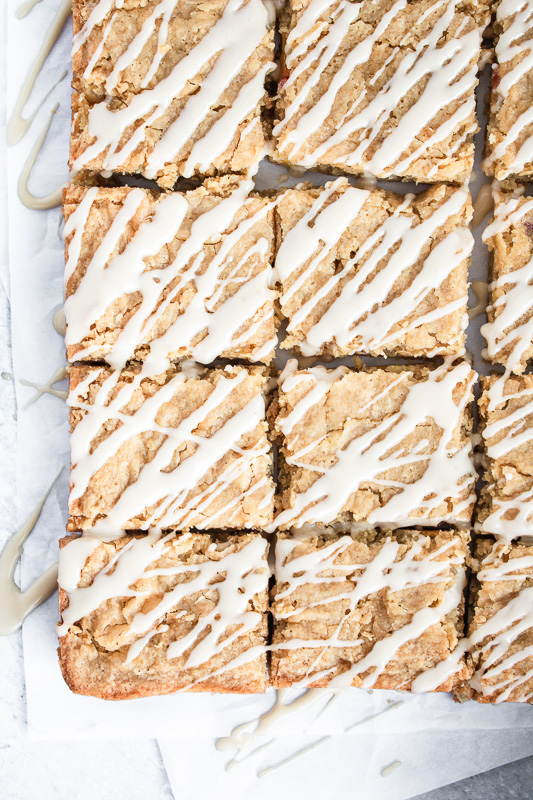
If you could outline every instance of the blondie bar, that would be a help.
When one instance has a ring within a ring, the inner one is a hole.
[[[264,146],[261,112],[265,97],[265,79],[272,66],[274,32],[262,0],[211,0],[199,3],[188,0],[130,0],[126,5],[120,0],[73,0],[74,23],[71,169],[83,175],[119,173],[139,174],[171,189],[179,176],[192,177],[234,172],[244,173],[259,162]]]
[[[107,361],[118,369],[132,359],[148,361],[152,371],[164,371],[174,359],[191,358],[206,364],[221,356],[267,362],[273,357],[276,340],[274,305],[275,292],[271,288],[274,251],[273,202],[252,192],[253,183],[229,176],[207,180],[203,186],[183,193],[155,194],[140,188],[83,188],[71,185],[64,193],[65,240],[66,244],[65,305],[67,355],[70,361]]]
[[[280,196],[277,206],[280,246],[277,253],[275,270],[281,289],[280,305],[283,316],[287,319],[287,336],[280,346],[295,349],[304,356],[319,355],[343,356],[356,353],[373,355],[414,356],[456,355],[464,353],[467,318],[467,271],[474,240],[467,225],[472,215],[471,201],[467,189],[438,185],[419,195],[400,196],[378,189],[370,191],[350,186],[344,177],[319,189],[290,189]]]
[[[426,690],[426,676],[433,673],[454,651],[463,632],[465,572],[468,551],[466,534],[443,531],[398,531],[384,538],[374,532],[336,533],[326,528],[308,526],[307,530],[291,535],[279,534],[276,541],[275,562],[275,586],[271,595],[274,624],[271,672],[274,685],[282,687],[298,683],[314,686],[353,686],[372,688],[418,690],[421,683]],[[448,692],[455,683],[469,676],[463,654],[453,675],[430,688]]]
[[[488,321],[481,329],[487,343],[486,356],[491,362],[501,364],[515,373],[522,373],[533,356],[533,199],[517,193],[495,191],[494,196],[495,208],[494,219],[484,231],[483,238],[488,245],[492,255],[492,281],[490,285],[490,303],[487,309]]]
[[[510,177],[531,179],[533,175],[533,0],[498,0],[494,25],[496,41],[495,46],[495,61],[493,65],[490,113],[487,135],[486,158],[484,162],[485,172],[501,181]]]
[[[478,539],[474,553],[479,567],[470,594],[472,613],[468,643],[469,657],[473,670],[472,679],[456,691],[460,700],[472,697],[482,703],[533,702],[533,547],[524,544],[496,543],[488,539]]]
[[[261,528],[272,522],[274,489],[271,475],[272,459],[271,448],[266,436],[265,399],[269,379],[261,368],[228,367],[192,374],[173,370],[157,375],[149,374],[137,364],[119,371],[103,367],[81,365],[70,368],[71,469],[68,531],[89,530],[107,535],[121,530],[159,528]]]
[[[291,0],[283,22],[284,60],[277,107],[275,158],[283,163],[356,174],[368,173],[383,179],[397,178],[425,182],[463,182],[472,171],[474,148],[473,137],[476,130],[475,93],[482,32],[488,21],[488,0],[367,0],[354,3],[349,0]]]
[[[260,534],[152,534],[130,535],[104,542],[92,536],[71,537],[62,540],[59,562],[60,609],[59,658],[64,679],[74,692],[114,700],[185,690],[247,693],[265,691],[267,678],[265,645],[267,640],[268,581],[267,542]]]
[[[482,392],[479,402],[480,426],[483,440],[486,484],[482,492],[480,504],[477,513],[477,524],[482,533],[489,533],[510,541],[524,535],[531,535],[533,523],[533,375],[507,376],[493,375],[482,379]]]
[[[476,374],[466,362],[434,369],[398,367],[355,372],[343,367],[331,370],[320,367],[298,370],[292,360],[281,377],[278,400],[273,403],[274,427],[281,444],[279,479],[281,488],[276,526],[283,529],[308,523],[356,522],[385,526],[435,525],[442,522],[464,526],[469,525],[474,503],[475,471],[471,456],[469,405]]]

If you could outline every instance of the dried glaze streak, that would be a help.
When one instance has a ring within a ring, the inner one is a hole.
[[[521,702],[533,702],[533,548],[520,544],[504,544],[481,540],[477,544],[476,554],[479,564],[473,597],[473,615],[467,643],[474,672],[469,684],[462,686],[458,693],[461,699],[471,696],[482,703]]]
[[[504,365],[513,372],[522,374],[533,355],[533,199],[517,193],[495,192],[495,218],[484,232],[483,239],[488,245],[493,257],[492,280],[490,287],[490,304],[487,309],[489,322],[480,329],[487,342],[486,355],[490,361]]]
[[[375,533],[339,535],[313,528],[288,537],[279,536],[276,543],[275,584],[272,605],[274,628],[271,678],[276,686],[299,684],[317,687],[356,686],[366,688],[411,689],[420,676],[447,658],[457,645],[462,632],[467,544],[460,534],[438,531],[430,534],[413,531],[401,531],[388,538],[377,537]],[[449,691],[457,680],[468,678],[464,657],[454,676],[448,677],[431,689]]]
[[[395,0],[348,2],[344,0],[291,0],[285,31],[285,69],[279,89],[278,117],[274,132],[277,141],[275,155],[278,160],[307,167],[329,167],[356,174],[370,173],[380,178],[397,177],[428,182],[466,180],[473,166],[473,135],[477,129],[474,90],[476,85],[482,31],[488,20],[487,3],[475,3],[467,11],[460,0]]]
[[[265,78],[273,67],[273,32],[262,0],[214,0],[207,4],[194,3],[189,0],[137,0],[126,9],[122,0],[101,0],[97,3],[74,0],[74,62],[73,133],[71,144],[71,167],[76,172],[119,172],[141,174],[171,188],[179,176],[189,177],[230,172],[246,172],[259,161],[264,145],[261,112],[265,94]]]
[[[468,191],[444,186],[433,187],[421,195],[400,197],[381,190],[367,191],[351,186],[343,177],[319,190],[291,189],[280,196],[277,207],[281,242],[276,258],[275,270],[281,289],[280,303],[283,316],[288,320],[287,336],[281,347],[298,349],[304,356],[329,354],[337,357],[355,353],[415,356],[456,355],[464,353],[467,318],[467,271],[474,240],[467,224],[473,212]]]
[[[73,691],[110,699],[130,698],[183,690],[229,692],[260,692],[266,689],[266,654],[268,587],[267,541],[258,534],[215,535],[183,533],[178,535],[151,532],[142,536],[129,535],[106,542],[88,535],[63,540],[59,563],[60,606],[61,620],[59,627],[60,661],[64,677]]]
[[[46,501],[60,474],[58,473],[27,519],[7,540],[0,554],[0,636],[7,636],[13,633],[21,627],[26,617],[55,591],[57,587],[57,565],[53,564],[45,571],[26,589],[22,592],[15,582],[15,573],[20,560],[24,543],[33,530],[39,518]]]
[[[105,535],[122,530],[160,528],[262,528],[272,522],[274,489],[271,475],[272,459],[271,448],[266,436],[265,399],[268,379],[260,368],[225,367],[192,378],[174,370],[156,376],[136,366],[118,372],[102,367],[76,366],[70,369],[71,472],[70,515],[68,530],[86,530]]]
[[[533,523],[533,375],[515,376],[507,374],[503,376],[494,375],[482,380],[483,391],[479,401],[481,430],[486,458],[485,469],[486,485],[483,490],[477,516],[479,529],[485,533],[490,533],[501,539],[509,541],[521,536],[530,536]]]
[[[282,490],[275,525],[282,529],[307,523],[327,523],[340,520],[398,527],[446,522],[467,527],[473,510],[475,474],[471,453],[469,411],[476,374],[465,362],[450,367],[446,365],[430,371],[420,368],[373,369],[366,372],[352,372],[343,367],[328,371],[321,367],[298,371],[294,362],[290,362],[280,381],[277,416],[273,424],[281,443],[280,485]]]
[[[512,177],[531,177],[533,173],[533,112],[532,105],[533,95],[531,87],[533,76],[533,0],[500,0],[496,13],[495,27],[497,38],[495,49],[496,62],[493,66],[491,108],[487,139],[487,157],[484,163],[484,171],[500,180]]]
[[[210,363],[220,356],[267,362],[272,359],[277,341],[271,266],[274,253],[273,202],[252,193],[253,183],[230,177],[208,180],[198,190],[156,196],[140,188],[105,189],[70,187],[64,196],[66,259],[65,282],[66,351],[70,361],[93,361],[103,359],[118,369],[133,358],[146,362],[152,372],[164,371],[172,360],[190,357],[202,363]]]

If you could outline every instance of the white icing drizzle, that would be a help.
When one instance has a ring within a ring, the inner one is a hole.
[[[317,304],[330,299],[319,320],[313,323],[298,346],[305,357],[320,354],[326,346],[332,344],[343,351],[371,353],[394,348],[406,333],[463,310],[463,328],[466,327],[466,282],[463,294],[426,313],[416,311],[433,292],[439,289],[451,274],[470,254],[473,247],[473,238],[466,226],[457,226],[432,248],[417,273],[398,296],[387,302],[388,296],[405,272],[416,265],[424,246],[436,236],[437,230],[453,216],[460,213],[468,199],[468,191],[462,188],[455,191],[426,219],[415,225],[414,215],[409,215],[409,207],[415,196],[407,195],[404,202],[368,238],[339,271],[318,287],[314,294],[293,313],[285,312],[290,318],[287,330],[289,334],[297,330],[316,309]],[[308,211],[286,235],[276,256],[276,271],[282,284],[281,301],[282,310],[334,249],[345,230],[356,217],[371,194],[358,188],[349,187],[332,202],[326,203],[344,184],[341,179],[326,186]],[[449,344],[436,345],[432,355],[447,353]],[[464,348],[457,346],[455,351],[464,352]]]
[[[17,10],[15,15],[17,19],[21,19],[28,15],[32,11],[34,7],[43,0],[26,0],[26,2],[22,3]]]
[[[500,276],[489,285],[492,293],[500,289],[504,291],[487,309],[493,312],[493,319],[481,327],[481,331],[487,342],[487,352],[491,360],[497,363],[503,363],[510,371],[522,372],[533,344],[533,257],[527,263]],[[484,231],[482,239],[490,245],[493,237],[511,233],[513,225],[519,225],[525,216],[533,213],[533,198],[522,198],[518,193],[497,204],[493,221]],[[504,355],[503,351],[510,347],[510,353]]]
[[[465,17],[454,36],[439,44],[457,12],[458,0],[437,0],[418,21],[419,26],[431,13],[438,12],[433,27],[416,43],[408,36],[409,46],[393,48],[389,61],[401,52],[402,57],[393,76],[372,100],[367,98],[368,91],[361,85],[352,103],[334,130],[305,153],[303,149],[331,116],[339,92],[349,81],[354,69],[368,60],[376,43],[382,39],[389,25],[406,8],[406,0],[398,0],[382,17],[374,29],[340,59],[340,53],[350,28],[359,18],[360,4],[335,0],[311,0],[287,38],[286,51],[286,67],[289,73],[284,89],[290,88],[307,70],[307,76],[292,103],[285,109],[284,118],[274,127],[274,135],[278,137],[278,151],[285,158],[309,168],[324,161],[339,167],[357,168],[381,177],[407,174],[416,160],[426,158],[429,151],[443,146],[446,139],[466,125],[466,129],[455,149],[477,128],[471,120],[475,111],[474,91],[482,30],[470,28]],[[388,131],[383,128],[396,112],[400,101],[422,81],[426,81],[420,96]],[[302,111],[323,73],[335,60],[339,63],[326,91],[306,110]],[[423,131],[444,107],[457,101],[459,107],[437,127],[430,137]],[[353,138],[353,148],[346,153],[346,148]],[[324,15],[329,23],[317,21]]]
[[[44,63],[71,12],[71,0],[61,0],[58,8],[50,27],[46,32],[42,44],[37,53],[19,92],[13,111],[7,125],[7,143],[9,147],[20,141],[26,133],[42,104],[50,92],[47,92],[32,114],[26,118],[21,115],[33,89],[35,82]],[[67,75],[64,71],[58,82]]]
[[[360,684],[364,688],[373,688],[400,647],[411,640],[418,638],[433,625],[438,624],[460,604],[463,590],[466,584],[464,558],[459,554],[448,553],[458,544],[456,540],[447,541],[434,551],[423,554],[427,538],[421,534],[402,555],[400,543],[389,538],[385,540],[373,559],[366,563],[350,563],[345,552],[353,543],[353,539],[347,535],[334,540],[330,543],[299,555],[293,556],[294,551],[307,534],[277,540],[275,573],[277,584],[273,612],[275,619],[289,619],[297,616],[303,611],[296,596],[292,603],[288,600],[286,613],[275,608],[276,602],[290,598],[298,587],[305,585],[318,585],[351,582],[351,588],[324,596],[320,595],[316,602],[306,603],[306,608],[323,607],[341,600],[348,600],[349,604],[339,624],[327,639],[315,640],[288,640],[272,647],[281,650],[309,647],[321,649],[308,668],[302,682],[307,683],[325,677],[330,679],[330,686],[349,686],[353,680],[368,672]],[[437,605],[424,608],[416,612],[410,622],[375,643],[369,652],[345,671],[336,675],[338,665],[320,671],[320,661],[330,647],[352,647],[365,644],[364,639],[353,642],[346,639],[343,631],[361,600],[384,590],[392,593],[419,587],[428,584],[444,584],[446,588],[442,601]],[[285,584],[286,588],[281,591],[277,587]]]
[[[326,735],[302,748],[276,764],[267,767],[258,771],[257,776],[259,778],[265,777],[272,772],[291,763],[296,759],[315,749],[322,744],[330,740],[333,735]],[[345,728],[343,732],[345,734],[366,723],[381,716],[386,713],[402,705],[404,701],[397,701],[391,703],[381,710],[353,723]]]
[[[158,46],[143,82],[143,91],[133,96],[128,104],[114,110],[102,101],[89,109],[88,136],[95,139],[73,163],[75,172],[90,166],[92,161],[101,158],[101,170],[126,170],[128,160],[145,138],[147,130],[157,128],[158,121],[168,110],[171,104],[206,66],[214,61],[196,93],[191,94],[178,116],[170,125],[147,156],[142,174],[151,179],[157,178],[164,166],[189,150],[182,174],[187,177],[204,170],[227,150],[238,133],[240,125],[256,114],[264,93],[264,77],[274,64],[260,67],[255,75],[243,86],[229,108],[214,120],[191,148],[191,138],[198,135],[212,109],[217,106],[223,94],[249,61],[268,32],[268,13],[261,0],[229,0],[221,16],[185,57],[180,60],[166,77],[151,85],[167,49],[166,35],[169,21],[176,8],[176,0],[160,0],[146,19],[142,28],[118,60],[106,83],[106,92],[113,97],[122,73],[139,55],[159,23]],[[82,30],[75,35],[73,53],[77,52],[112,10],[121,8],[123,3],[116,0],[105,0],[94,7]],[[138,120],[143,120],[130,135],[123,136]],[[102,47],[113,20],[102,32]],[[95,57],[93,67],[97,67],[99,58]],[[260,121],[253,119],[254,127]]]
[[[63,187],[67,184],[62,184],[50,193],[42,197],[37,197],[29,191],[28,185],[33,167],[39,155],[44,143],[58,105],[56,104],[50,113],[48,120],[43,129],[37,138],[34,145],[30,151],[19,176],[17,187],[17,194],[19,199],[22,204],[31,210],[45,210],[61,205]]]
[[[256,742],[271,735],[273,729],[281,725],[287,718],[299,714],[307,708],[322,700],[323,704],[305,730],[309,731],[323,714],[343,697],[344,689],[330,691],[321,689],[302,689],[298,688],[277,689],[275,702],[269,710],[256,719],[237,725],[229,735],[217,739],[215,746],[218,751],[235,750],[235,755],[226,765],[225,771],[229,771],[279,741],[275,736],[257,747]],[[330,739],[331,735],[325,735],[310,745],[298,750],[282,761],[258,771],[257,777],[261,778],[284,766]],[[402,705],[403,701],[386,704],[384,709],[354,722],[344,728],[344,733],[348,733],[352,730]]]
[[[128,192],[119,211],[89,263],[75,291],[68,297],[68,283],[82,255],[82,240],[93,206],[105,194],[105,190],[90,189],[65,224],[64,237],[72,236],[68,249],[65,273],[67,296],[64,308],[66,321],[66,344],[76,347],[74,361],[103,356],[114,368],[119,368],[135,355],[136,348],[144,342],[151,346],[146,362],[154,373],[168,368],[170,354],[179,352],[203,363],[210,363],[226,351],[234,354],[248,346],[252,360],[269,359],[278,341],[274,333],[274,291],[271,287],[272,269],[268,262],[271,244],[261,233],[254,234],[254,227],[264,222],[273,207],[273,202],[261,202],[248,196],[254,183],[242,180],[212,208],[196,218],[186,239],[180,243],[174,260],[164,259],[162,267],[149,269],[150,261],[179,235],[188,215],[194,213],[195,193],[162,195],[151,215],[141,211],[149,198],[144,190],[136,188]],[[140,299],[112,342],[83,342],[90,335],[95,323],[112,304],[129,293],[140,293]],[[117,244],[128,223],[140,212],[143,218],[137,232],[117,254]],[[173,321],[167,321],[170,303],[188,293],[192,295],[181,314]],[[235,249],[244,238],[248,243],[243,254],[236,258]],[[250,216],[234,223],[241,208],[250,208]],[[213,256],[213,245],[219,240],[221,245]],[[220,302],[227,289],[232,293]]]
[[[267,518],[274,491],[269,478],[256,474],[257,465],[269,458],[270,447],[264,435],[260,436],[255,446],[244,447],[240,443],[243,436],[251,432],[264,420],[265,402],[260,390],[209,437],[197,432],[210,413],[228,399],[248,374],[245,369],[219,375],[208,397],[176,427],[162,426],[155,421],[161,408],[173,398],[179,384],[189,378],[181,371],[144,401],[136,412],[127,414],[123,410],[150,373],[146,367],[116,391],[121,372],[110,372],[90,404],[83,400],[90,386],[100,376],[101,370],[95,369],[69,394],[68,405],[86,412],[71,434],[71,483],[70,504],[84,496],[97,472],[116,455],[124,443],[145,432],[164,435],[164,439],[151,461],[144,464],[135,480],[127,486],[111,508],[92,526],[93,533],[107,534],[134,527],[130,520],[152,508],[141,528],[176,526],[180,528],[194,527],[202,529],[224,526],[241,512],[247,497],[255,498]],[[224,469],[201,492],[197,485],[230,452],[233,457]],[[114,421],[122,422],[94,450],[91,445],[103,424]],[[169,471],[165,471],[178,453],[187,448],[194,448],[194,452]],[[212,507],[213,502],[220,502],[229,487],[235,488],[221,507]],[[252,518],[245,526],[252,527],[258,522]]]
[[[309,452],[314,453],[320,445],[321,439],[311,443],[304,452],[295,451],[299,425],[305,425],[306,414],[312,413],[305,396],[297,402],[290,416],[277,424],[286,437],[287,463],[300,466],[317,474],[317,479],[304,491],[296,495],[292,507],[281,512],[276,519],[276,527],[334,521],[353,493],[363,484],[372,483],[382,487],[400,489],[388,501],[368,514],[366,520],[370,524],[386,523],[397,526],[431,523],[431,511],[447,501],[451,510],[441,518],[451,522],[460,521],[474,501],[474,473],[470,440],[458,445],[452,442],[460,428],[476,375],[465,361],[450,368],[447,364],[429,372],[427,379],[417,381],[410,386],[400,409],[352,440],[336,453],[336,460],[329,468],[316,466],[303,458]],[[307,383],[311,391],[319,385],[322,396],[329,390],[332,377],[324,368],[316,367],[285,378],[281,384],[281,392],[288,392],[297,380]],[[404,441],[426,420],[432,420],[443,431],[435,450],[428,454],[425,440],[408,453],[404,452]],[[411,483],[385,478],[386,471],[410,464],[426,464],[422,478]],[[368,409],[388,395],[397,383],[404,381],[410,372],[399,372],[382,392],[368,403]],[[454,401],[454,392],[463,386],[458,402]],[[296,368],[295,362],[290,362],[292,370]]]
[[[134,662],[152,637],[169,629],[162,621],[187,598],[207,592],[215,595],[215,601],[207,613],[197,619],[189,631],[180,638],[171,640],[165,652],[169,660],[183,656],[189,650],[184,669],[193,669],[206,664],[243,636],[243,642],[261,624],[262,614],[250,608],[254,597],[267,591],[269,574],[266,558],[268,543],[261,535],[254,535],[241,547],[227,546],[227,553],[213,540],[204,560],[193,563],[189,560],[162,567],[153,566],[175,543],[177,553],[187,553],[195,534],[188,533],[163,535],[159,532],[150,532],[144,536],[132,539],[113,556],[107,565],[95,575],[89,586],[79,587],[80,576],[87,559],[101,543],[100,539],[85,535],[66,544],[60,551],[58,584],[68,595],[68,606],[62,611],[62,620],[58,627],[58,634],[61,638],[79,621],[113,598],[140,597],[147,592],[138,582],[161,576],[168,578],[183,576],[188,578],[153,597],[159,601],[147,612],[138,611],[121,634],[130,642],[125,663]],[[218,674],[254,660],[265,651],[263,646],[251,646],[210,675]],[[209,549],[224,553],[223,558],[209,559]]]
[[[381,777],[387,777],[394,771],[401,766],[401,761],[396,760],[381,769],[380,774]]]
[[[494,112],[496,119],[505,99],[509,97],[511,89],[520,81],[524,80],[526,84],[523,91],[527,93],[533,67],[533,40],[524,35],[533,29],[533,0],[500,0],[497,8],[496,21],[506,28],[496,41],[495,52],[498,64],[494,66],[495,70],[506,69],[506,74],[502,76],[494,90],[496,102]],[[486,161],[487,167],[493,167],[496,178],[502,180],[512,175],[520,174],[528,164],[533,161],[533,136],[530,129],[533,122],[533,108],[531,105],[514,120],[509,129],[493,147]],[[507,165],[501,163],[502,159],[506,159],[512,153]]]
[[[53,374],[48,381],[43,384],[40,384],[23,379],[18,380],[22,385],[30,387],[35,390],[34,396],[27,402],[26,407],[32,405],[44,394],[50,394],[66,401],[68,395],[68,391],[64,389],[59,389],[55,388],[55,384],[66,379],[67,373],[66,367],[59,367]]]
[[[295,689],[281,689],[276,692],[276,699],[272,707],[258,718],[239,724],[231,731],[230,735],[217,739],[215,746],[218,751],[236,750],[235,757],[226,764],[226,771],[229,771],[258,751],[254,747],[254,742],[270,735],[273,729],[281,724],[286,718],[294,715],[326,698],[325,702],[314,718],[313,723],[328,709],[331,703],[341,692],[336,693],[310,689],[306,689],[294,698]],[[274,743],[275,739],[270,739],[261,749]],[[253,748],[249,754],[242,757],[242,753],[249,750]]]
[[[4,636],[12,633],[20,628],[25,618],[38,606],[54,592],[57,586],[57,564],[52,564],[26,591],[21,591],[14,581],[15,570],[20,559],[24,542],[32,531],[40,515],[42,509],[60,473],[58,473],[28,518],[14,534],[8,539],[0,556],[0,635]]]
[[[488,390],[489,412],[504,408],[505,403],[518,397],[523,403],[512,411],[506,412],[503,417],[486,425],[482,432],[488,458],[493,459],[502,458],[516,448],[533,441],[533,425],[527,427],[529,418],[533,419],[533,389],[522,387],[514,394],[505,392],[506,385],[510,376],[509,372],[494,381]],[[490,533],[505,541],[510,541],[517,537],[530,534],[533,521],[533,485],[513,496],[509,496],[504,487],[496,496],[491,496],[491,506],[489,515],[481,524],[482,532]],[[490,442],[493,437],[498,437],[503,431],[505,435],[498,441]],[[491,492],[491,486],[487,486],[487,492]]]

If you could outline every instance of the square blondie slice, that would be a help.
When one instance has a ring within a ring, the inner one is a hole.
[[[293,349],[305,356],[326,355],[337,357],[353,354],[411,356],[462,355],[465,350],[465,330],[467,325],[468,269],[474,239],[467,225],[473,213],[468,190],[444,185],[434,186],[422,194],[401,196],[378,189],[370,191],[350,186],[344,177],[319,189],[290,189],[280,196],[277,206],[280,245],[276,256],[275,271],[280,284],[281,312],[288,322],[287,336],[280,346]]]
[[[265,691],[267,681],[266,658],[269,567],[267,561],[268,542],[259,534],[164,534],[151,532],[143,535],[128,535],[103,542],[92,536],[70,537],[62,540],[59,561],[59,661],[65,681],[75,693],[114,700],[169,693],[181,690],[249,693]]]
[[[178,372],[173,369],[158,375],[149,374],[137,364],[119,371],[103,367],[81,365],[70,368],[71,469],[68,531],[90,530],[94,533],[108,535],[121,530],[159,528],[188,529],[262,528],[272,522],[273,508],[272,451],[266,435],[265,400],[268,388],[268,377],[263,369],[230,366],[209,371]]]
[[[458,698],[462,700],[472,697],[481,703],[522,702],[533,702],[533,546],[518,543],[514,544],[499,542],[484,538],[478,539],[474,551],[478,567],[477,573],[470,590],[471,620],[468,633],[469,660],[473,671],[471,680],[457,689]]]
[[[533,178],[533,0],[496,0],[496,14],[494,22],[495,46],[495,61],[492,67],[492,85],[484,167],[485,172],[499,180],[511,178]]]
[[[73,0],[74,23],[71,170],[82,175],[119,173],[141,175],[171,189],[180,175],[187,177],[246,172],[259,162],[265,142],[261,116],[265,98],[265,78],[272,69],[274,30],[262,0],[210,0],[206,4],[182,0],[132,0],[126,5],[118,0]]]
[[[277,535],[275,558],[275,586],[271,593],[274,624],[271,672],[273,685],[283,687],[298,684],[314,686],[344,686],[421,691],[432,690],[449,691],[455,683],[468,677],[464,654],[455,662],[453,672],[440,679],[439,670],[455,650],[463,633],[465,572],[468,553],[467,535],[449,531],[398,530],[384,538],[375,532],[337,533],[327,528],[309,526],[304,532]]]
[[[472,171],[476,129],[475,94],[482,33],[489,19],[488,0],[411,0],[375,0],[318,2],[314,0],[290,0],[282,26],[284,56],[276,113],[274,158],[280,162],[304,167],[371,175],[383,179],[395,178],[420,182],[463,182]]]
[[[330,370],[320,367],[298,370],[293,360],[281,376],[277,401],[273,403],[274,427],[280,443],[279,483],[281,488],[275,525],[280,528],[300,527],[307,523],[358,523],[388,527],[431,526],[444,522],[461,526],[469,526],[475,500],[474,487],[476,475],[472,459],[470,435],[471,423],[470,406],[476,373],[464,362],[431,370],[421,367],[396,367],[353,372],[344,367]]]
[[[132,359],[149,362],[152,370],[165,371],[170,362],[187,357],[206,364],[220,357],[266,362],[272,360],[276,344],[275,291],[271,288],[274,251],[274,202],[253,192],[253,183],[229,176],[206,180],[203,186],[183,193],[156,194],[141,188],[84,188],[72,185],[64,191],[65,243],[65,309],[67,356],[70,361],[107,361],[118,369]]]
[[[522,373],[533,358],[533,198],[524,196],[518,192],[507,192],[495,191],[494,196],[494,219],[484,231],[483,239],[488,245],[492,257],[491,278],[489,304],[487,309],[488,321],[481,329],[487,343],[485,355],[491,362],[503,365],[514,373]]]
[[[479,416],[484,452],[485,482],[477,512],[477,526],[480,531],[510,541],[518,537],[531,535],[533,527],[533,375],[509,376],[493,375],[482,379],[482,393],[479,400]]]

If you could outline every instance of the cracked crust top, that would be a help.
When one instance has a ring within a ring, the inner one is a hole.
[[[130,529],[146,530],[151,527],[196,528],[261,528],[271,523],[273,510],[272,454],[266,435],[265,406],[268,378],[262,368],[226,367],[191,376],[174,370],[153,377],[137,365],[116,372],[104,367],[78,366],[70,368],[71,478],[69,531],[86,530],[107,534]]]
[[[368,191],[350,186],[343,177],[320,189],[288,189],[278,200],[279,239],[281,243],[276,258],[276,272],[280,285],[281,312],[288,322],[287,335],[281,346],[298,350],[305,356],[324,355],[339,357],[356,353],[412,357],[464,354],[467,319],[467,273],[473,238],[468,226],[473,209],[468,191],[440,185],[417,195],[400,196],[379,189]]]

